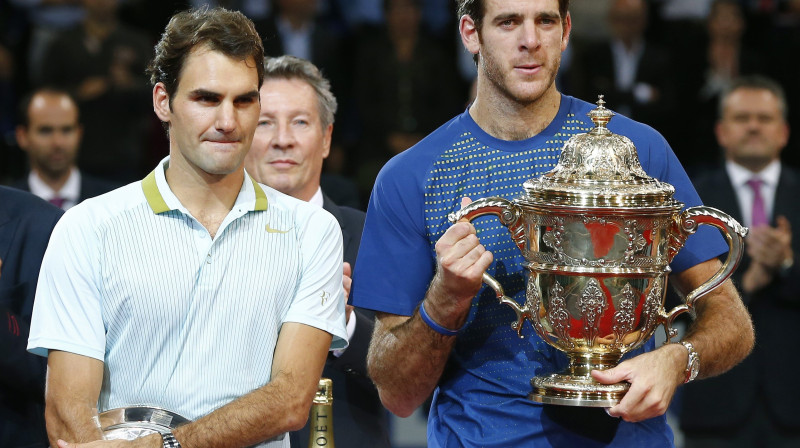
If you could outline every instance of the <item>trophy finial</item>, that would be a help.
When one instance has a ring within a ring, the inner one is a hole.
[[[604,100],[604,95],[598,95],[597,107],[587,114],[595,124],[595,128],[591,132],[595,134],[606,134],[611,132],[607,130],[606,126],[611,119],[615,114],[604,106],[606,104]]]

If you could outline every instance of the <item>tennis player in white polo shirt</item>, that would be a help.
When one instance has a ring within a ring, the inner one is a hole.
[[[328,350],[347,346],[342,288],[342,236],[336,220],[323,209],[282,194],[252,180],[242,167],[260,114],[259,88],[263,81],[263,50],[260,38],[244,15],[222,9],[202,9],[176,14],[165,30],[150,68],[155,112],[168,129],[170,153],[145,179],[84,202],[70,210],[55,229],[43,261],[36,298],[28,350],[49,357],[46,398],[46,420],[52,446],[145,446],[149,447],[246,446],[289,447],[285,432],[303,427]],[[152,435],[132,441],[102,441],[92,412],[134,405],[161,407],[194,420],[164,436]]]

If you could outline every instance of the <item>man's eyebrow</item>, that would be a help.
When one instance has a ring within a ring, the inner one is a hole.
[[[192,97],[220,97],[221,95],[220,93],[211,91],[201,88],[189,92],[191,93],[188,94]]]
[[[561,13],[554,11],[544,11],[535,14],[536,19],[542,19],[561,20]],[[522,17],[522,14],[517,12],[508,12],[499,14],[492,19],[493,22],[502,22],[506,20]]]
[[[258,90],[254,90],[241,95],[239,95],[235,98],[238,100],[245,100],[258,99],[259,97],[259,92]]]
[[[499,14],[492,19],[493,22],[502,22],[506,20],[512,19],[520,17],[520,14],[515,12],[506,12],[508,13],[503,13]]]
[[[558,12],[549,11],[545,11],[535,15],[539,19],[544,19],[559,20],[559,22],[562,18],[560,13]]]

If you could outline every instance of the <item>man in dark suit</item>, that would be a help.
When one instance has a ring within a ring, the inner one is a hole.
[[[341,103],[349,88],[347,72],[348,65],[343,49],[343,34],[328,23],[319,14],[319,2],[315,0],[277,0],[271,14],[264,19],[254,20],[257,31],[264,40],[265,55],[272,57],[287,55],[309,60],[319,68],[331,82],[333,91]]]
[[[32,92],[23,99],[20,105],[20,115],[22,122],[16,127],[16,137],[20,148],[27,152],[30,168],[28,176],[13,183],[13,187],[29,191],[65,210],[88,198],[99,195],[114,189],[117,184],[87,175],[77,168],[76,162],[82,134],[77,104],[67,91],[46,87]]]
[[[11,448],[47,447],[49,443],[45,429],[44,410],[44,390],[46,367],[46,359],[28,353],[26,349],[35,292],[41,262],[52,230],[63,211],[28,193],[0,185],[0,446]]]
[[[245,161],[247,171],[258,181],[296,198],[320,205],[336,218],[342,228],[344,248],[344,278],[345,294],[349,293],[351,268],[355,261],[365,217],[364,212],[335,204],[319,187],[323,161],[330,151],[336,100],[330,90],[330,84],[311,62],[291,56],[278,57],[265,60],[265,80],[260,90],[261,102],[261,113],[251,148]],[[377,391],[366,373],[366,355],[374,323],[374,315],[347,305],[347,315],[349,346],[346,350],[329,354],[322,376],[333,380],[333,409],[334,435],[337,445],[345,447],[389,447],[386,411],[381,404]],[[307,426],[301,430],[292,434],[292,446],[306,447],[309,431]]]
[[[667,120],[673,115],[668,112],[674,107],[673,75],[667,50],[646,39],[648,12],[647,2],[643,0],[615,0],[610,3],[608,18],[611,39],[577,47],[581,54],[573,59],[576,65],[569,75],[569,81],[575,90],[567,93],[592,101],[599,94],[604,94],[607,101],[620,113],[666,132],[670,124]]]
[[[723,375],[684,386],[680,427],[685,431],[686,447],[777,447],[800,446],[800,413],[796,410],[800,399],[800,391],[795,384],[800,362],[795,355],[794,332],[800,317],[800,270],[793,257],[800,249],[800,202],[797,198],[800,187],[800,174],[780,162],[780,154],[788,141],[787,104],[781,85],[759,75],[737,79],[721,97],[719,118],[715,130],[718,142],[724,151],[725,165],[696,179],[695,186],[705,204],[724,210],[751,229],[746,241],[746,253],[735,277],[752,317],[757,337],[754,352],[739,365]]]

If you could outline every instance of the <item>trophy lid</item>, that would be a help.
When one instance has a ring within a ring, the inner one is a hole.
[[[673,200],[674,186],[646,175],[641,165],[633,142],[627,137],[613,133],[607,128],[607,124],[615,114],[604,106],[603,95],[600,95],[595,109],[588,114],[595,126],[590,132],[574,135],[565,144],[556,167],[540,177],[526,181],[523,186],[527,194],[520,198],[524,204],[588,207],[637,207],[674,207],[683,205]]]

